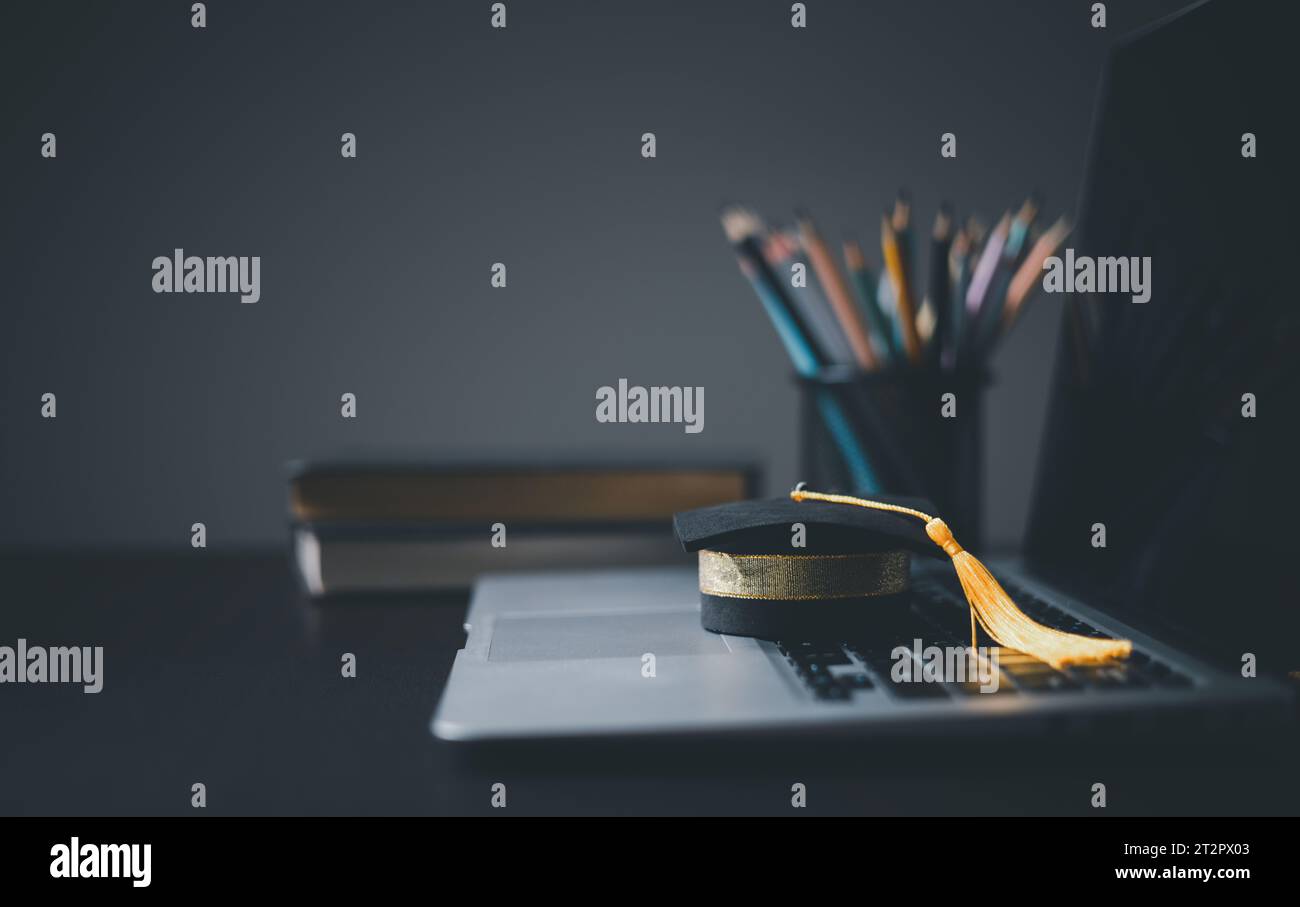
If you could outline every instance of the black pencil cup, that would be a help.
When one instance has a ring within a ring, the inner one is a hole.
[[[927,497],[964,547],[978,549],[981,543],[982,427],[983,396],[992,379],[987,371],[896,371],[865,373],[837,366],[798,380],[801,390],[801,474],[811,489],[866,496],[877,493]]]

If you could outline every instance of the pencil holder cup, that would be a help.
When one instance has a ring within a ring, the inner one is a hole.
[[[801,476],[812,489],[866,496],[879,493],[924,497],[931,501],[964,547],[977,549],[981,542],[982,426],[983,396],[992,379],[987,371],[896,371],[868,373],[832,366],[811,377],[797,378],[801,390],[800,441]]]

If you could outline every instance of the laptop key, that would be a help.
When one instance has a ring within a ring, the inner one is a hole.
[[[948,695],[944,684],[919,681],[888,682],[885,687],[894,695],[904,699],[947,699]]]
[[[1148,686],[1147,682],[1137,671],[1122,663],[1117,664],[1081,666],[1073,668],[1068,672],[1073,678],[1088,687],[1105,690],[1124,689],[1139,689]]]
[[[1051,673],[1055,670],[1049,665],[1031,656],[1003,648],[998,650],[999,664],[1002,671],[1015,676]]]
[[[864,673],[859,672],[850,674],[842,674],[838,676],[837,682],[842,686],[849,689],[872,689],[874,685],[870,678]]]
[[[817,698],[836,701],[847,701],[850,697],[850,693],[848,689],[838,685],[833,684],[828,686],[818,688],[816,691]]]
[[[1044,601],[1040,598],[1017,588],[1006,586],[1007,590],[1019,607],[1035,621],[1058,630],[1098,639],[1110,639],[1114,637],[1068,612]]]
[[[1060,672],[1054,671],[1014,675],[1015,683],[1019,689],[1032,692],[1052,692],[1075,691],[1080,689],[1079,684]]]
[[[945,602],[921,601],[913,604],[914,610],[924,621],[942,632],[946,636],[969,637],[969,613]]]
[[[1004,676],[999,677],[996,689],[985,690],[978,681],[969,681],[952,685],[964,695],[976,696],[981,695],[994,695],[1013,694],[1017,692],[1011,681]]]
[[[1148,684],[1163,687],[1188,687],[1193,685],[1189,678],[1173,669],[1168,665],[1142,652],[1133,651],[1123,665],[1130,672]]]
[[[825,666],[847,665],[853,663],[842,650],[838,649],[822,651],[798,656],[800,660],[806,663],[815,662]]]
[[[870,678],[859,672],[837,675],[830,670],[831,666],[853,665],[852,661],[838,645],[823,643],[778,641],[776,645],[805,687],[819,700],[837,702],[850,701],[854,690],[870,689],[872,685]]]

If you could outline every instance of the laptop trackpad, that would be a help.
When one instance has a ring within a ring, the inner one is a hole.
[[[708,655],[727,654],[729,650],[722,637],[702,629],[698,609],[690,610],[542,616],[500,616],[495,621],[488,657],[488,661],[517,661],[627,657],[638,658],[645,653],[659,655]]]

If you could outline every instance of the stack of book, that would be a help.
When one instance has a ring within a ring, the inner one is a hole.
[[[391,464],[306,464],[293,468],[290,486],[290,514],[294,557],[304,586],[314,596],[369,592],[418,592],[469,587],[480,573],[491,571],[689,563],[671,531],[672,513],[752,497],[755,473],[747,467],[653,468],[621,467],[560,467],[536,468]]]

